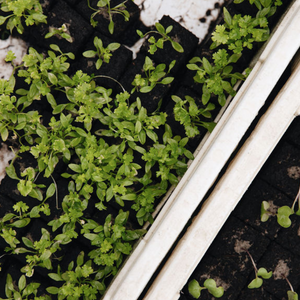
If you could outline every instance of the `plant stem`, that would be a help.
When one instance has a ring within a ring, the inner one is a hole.
[[[291,291],[294,292],[293,286],[292,285],[288,279],[285,275],[286,274],[282,274],[282,277],[285,279],[289,286]]]
[[[258,270],[255,262],[252,256],[248,250],[244,248],[243,249],[248,255],[249,256],[255,271],[255,274],[257,274]]]
[[[117,83],[121,87],[123,92],[127,91],[125,89],[120,82],[113,78],[109,76],[103,75],[98,75],[93,77],[94,78],[105,78],[110,79]]]
[[[299,202],[300,198],[299,200],[300,194],[300,187],[299,185],[299,189],[294,201],[291,210],[292,208],[293,213],[294,212],[294,208],[297,201],[298,200]],[[298,204],[300,209],[300,202]]]

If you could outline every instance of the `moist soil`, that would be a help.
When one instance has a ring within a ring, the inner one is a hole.
[[[284,277],[288,278],[296,292],[300,294],[300,220],[299,216],[291,215],[292,225],[288,228],[283,228],[277,222],[276,216],[272,216],[265,222],[260,221],[260,209],[262,201],[267,201],[273,209],[286,205],[291,206],[298,192],[300,183],[300,118],[297,117],[282,138],[230,216],[188,281],[195,279],[202,285],[206,278],[212,278],[226,290],[222,298],[231,300],[244,299],[255,299],[282,300],[287,299],[287,292],[290,288]],[[244,248],[248,250],[256,263],[258,268],[263,267],[269,271],[273,271],[273,275],[270,279],[264,280],[262,288],[251,290],[247,286],[255,276],[253,266]],[[181,292],[180,300],[193,299],[188,292],[188,282]],[[209,299],[213,298],[207,291],[203,291],[200,299]]]
[[[173,110],[174,104],[170,95],[176,95],[182,98],[187,95],[196,99],[197,104],[201,106],[202,85],[194,83],[192,71],[187,70],[185,66],[192,57],[197,56],[211,58],[210,37],[215,25],[223,22],[222,14],[212,25],[206,38],[199,43],[199,39],[168,16],[164,16],[161,21],[164,27],[173,25],[172,36],[183,46],[185,53],[177,53],[168,42],[152,56],[147,53],[147,40],[143,45],[136,59],[132,60],[132,53],[126,46],[132,46],[139,37],[134,33],[138,29],[145,33],[148,29],[139,20],[139,8],[129,0],[127,8],[131,16],[127,23],[121,16],[114,16],[115,30],[113,36],[108,33],[108,20],[106,14],[99,14],[94,18],[98,23],[95,28],[90,25],[90,16],[93,12],[87,5],[87,0],[44,1],[44,10],[48,15],[48,24],[27,28],[22,38],[40,52],[46,52],[51,44],[57,44],[63,52],[73,52],[76,56],[76,61],[71,61],[70,76],[80,69],[89,74],[109,76],[119,81],[127,90],[131,90],[135,74],[141,74],[145,56],[149,55],[156,64],[164,63],[168,66],[173,60],[178,61],[170,74],[175,78],[172,84],[157,86],[148,94],[135,93],[133,97],[141,97],[142,105],[151,113],[159,107],[168,114],[168,121],[175,135],[184,135],[183,127],[174,119]],[[247,247],[258,265],[271,269],[282,267],[295,288],[300,286],[299,266],[300,254],[299,231],[300,221],[296,217],[290,229],[281,229],[274,218],[263,224],[259,221],[260,203],[264,200],[279,206],[291,203],[298,190],[300,174],[300,120],[297,119],[269,160],[249,189],[240,203],[191,277],[201,281],[210,276],[225,288],[225,299],[284,299],[288,287],[285,281],[280,278],[267,280],[262,289],[252,291],[245,288],[254,275],[250,260],[240,247]],[[30,208],[37,204],[21,196],[17,189],[16,182],[7,176],[2,181],[0,187],[0,218],[12,210],[13,203],[24,200]],[[113,42],[121,42],[121,47],[113,53],[110,63],[96,70],[93,59],[83,57],[82,52],[93,49],[93,41],[95,36],[101,37],[105,46]],[[8,272],[15,278],[21,277],[20,269],[25,265],[25,255],[14,256],[2,256],[0,260],[2,270],[0,274],[0,297],[5,298],[5,283]],[[32,237],[35,241],[41,237],[40,227],[51,231],[47,223],[61,214],[54,200],[49,202],[52,214],[32,221],[30,225],[17,231],[17,239],[23,236]],[[69,263],[76,258],[80,251],[89,252],[91,245],[84,238],[80,238],[63,247],[59,254],[63,258],[60,262],[62,269],[66,269]],[[92,195],[84,217],[91,218],[102,224],[107,214],[115,216],[120,208],[117,203],[109,203],[106,212],[95,210],[96,195]],[[60,176],[68,167],[63,163],[59,163],[53,175],[57,183],[60,204],[67,192],[68,181]],[[65,23],[73,39],[72,44],[55,36],[47,40],[43,38],[51,27],[59,27]],[[42,283],[39,290],[42,294],[47,286],[58,285],[50,279],[44,269],[37,267],[32,280]],[[227,1],[225,5],[232,14],[240,13],[252,14],[254,9],[245,2],[237,6]],[[255,51],[248,51],[236,67],[236,71],[241,72],[246,68],[261,45],[257,45]],[[29,154],[25,154],[16,160],[16,164],[21,170],[29,166],[36,167],[37,163]],[[51,117],[49,106],[45,98],[40,100],[35,107],[47,122]],[[207,131],[200,128],[200,134],[188,142],[188,150],[194,151]],[[120,91],[120,86],[104,78],[99,78],[97,83],[116,92]],[[133,210],[130,215],[130,225],[134,228],[139,228]],[[57,103],[64,103],[66,100],[63,94],[56,93]],[[221,108],[216,99],[212,99],[217,108],[213,114],[212,120]],[[185,286],[181,299],[191,299]],[[279,13],[271,21],[273,25],[277,22],[280,14],[285,10],[283,6]],[[3,254],[6,243],[0,238],[0,250]],[[212,299],[204,291],[201,299]],[[43,184],[50,185],[52,181],[43,179]],[[54,271],[58,263],[53,261]]]

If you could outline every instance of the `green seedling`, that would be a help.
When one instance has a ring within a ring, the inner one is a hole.
[[[96,49],[96,51],[92,50],[85,51],[83,54],[84,57],[91,58],[98,57],[97,61],[96,62],[96,67],[98,70],[102,66],[103,62],[108,63],[109,63],[113,51],[117,50],[120,46],[120,44],[118,43],[111,43],[105,48],[101,39],[95,36],[94,41],[94,45]]]
[[[96,246],[95,250],[90,251],[88,255],[97,266],[109,267],[115,273],[123,260],[124,255],[129,255],[132,249],[131,241],[138,239],[146,232],[143,230],[127,230],[125,226],[130,212],[124,212],[120,210],[118,215],[113,221],[112,215],[108,215],[103,226],[98,224],[92,220],[88,220],[82,227],[82,233],[86,239],[90,240],[92,246]]]
[[[201,287],[197,280],[193,279],[193,280],[189,282],[188,289],[193,298],[198,299],[201,295],[202,290],[206,290],[216,298],[219,298],[223,296],[224,292],[224,291],[223,287],[217,287],[215,280],[209,278],[204,281],[203,287]]]
[[[267,19],[270,8],[262,11],[259,11],[256,17],[252,17],[248,15],[242,16],[239,14],[235,15],[232,17],[226,8],[223,9],[225,24],[219,25],[216,26],[216,30],[212,34],[212,41],[211,50],[221,45],[227,45],[229,50],[233,51],[233,53],[240,54],[242,53],[244,48],[252,49],[255,42],[262,42],[266,41],[269,37],[270,33],[268,26],[268,19]]]
[[[7,276],[5,288],[5,294],[7,298],[0,298],[0,300],[14,300],[12,299],[25,300],[31,299],[40,300],[51,300],[51,297],[47,295],[44,295],[37,297],[38,289],[40,285],[40,283],[32,282],[28,284],[27,283],[25,275],[23,275],[19,278],[18,283],[16,286],[14,283],[11,274],[7,274]]]
[[[93,27],[96,27],[98,23],[94,18],[99,14],[103,14],[105,17],[107,14],[110,21],[108,28],[111,35],[112,34],[114,33],[114,26],[113,15],[116,14],[122,15],[124,17],[125,21],[129,21],[130,15],[128,11],[126,9],[126,5],[125,5],[128,0],[126,0],[119,4],[113,7],[111,7],[111,0],[101,0],[97,2],[97,8],[93,8],[90,4],[90,0],[87,0],[87,1],[89,8],[96,12],[94,12],[91,16],[90,18],[90,22]]]
[[[191,138],[195,136],[200,133],[198,128],[200,126],[206,128],[210,132],[212,132],[216,124],[217,123],[211,122],[206,122],[201,120],[200,117],[211,118],[211,111],[215,109],[215,105],[209,102],[206,107],[199,109],[196,104],[194,99],[189,96],[185,96],[185,100],[182,100],[180,97],[173,95],[172,100],[176,102],[174,108],[174,112],[175,120],[179,122],[184,126],[187,137]]]
[[[285,279],[288,284],[290,288],[290,289],[288,292],[287,290],[288,300],[298,300],[298,294],[295,292],[293,287],[291,283],[288,278],[287,278],[285,274],[281,274],[284,279]]]
[[[71,43],[73,42],[73,38],[70,35],[66,24],[63,24],[60,28],[56,28],[52,27],[49,28],[49,32],[45,35],[45,39],[47,39],[53,36],[57,36],[62,38],[66,40]]]
[[[144,34],[139,30],[137,30],[137,34],[142,38],[143,38],[151,34],[153,34],[157,34],[161,36],[161,38],[157,39],[152,35],[150,37],[148,40],[150,44],[149,50],[147,51],[151,54],[154,54],[157,50],[158,48],[163,50],[163,46],[166,41],[169,41],[174,49],[179,53],[183,53],[184,51],[183,47],[177,42],[171,38],[168,34],[172,31],[173,27],[174,26],[169,26],[165,29],[160,23],[155,23],[155,26],[156,30],[152,30]]]
[[[37,25],[40,23],[47,23],[46,17],[43,13],[42,7],[39,0],[0,0],[2,12],[9,14],[6,16],[0,16],[0,25],[6,23],[6,27],[11,33],[15,27],[18,33],[22,34],[24,30],[24,20],[26,26],[30,26],[35,24]]]
[[[255,5],[259,11],[258,13],[258,17],[261,14],[266,14],[267,17],[269,17],[273,15],[276,11],[278,6],[280,6],[282,5],[282,1],[280,0],[257,0],[249,0],[250,5],[251,4],[255,4]],[[234,0],[234,3],[237,4],[244,2],[244,0]],[[266,13],[267,11],[267,15]]]
[[[236,72],[233,73],[233,66],[231,65],[237,62],[241,56],[240,54],[234,54],[230,55],[225,49],[221,49],[213,54],[213,63],[210,63],[206,57],[201,58],[197,57],[192,58],[187,66],[188,70],[196,71],[196,75],[194,77],[194,81],[203,85],[202,90],[202,102],[205,106],[210,100],[213,94],[218,97],[218,101],[221,106],[224,106],[226,102],[226,94],[233,96],[236,94],[235,90],[233,88],[238,80],[245,80],[249,73],[249,70],[245,70],[245,74],[243,74]]]
[[[270,211],[270,205],[267,201],[263,201],[261,205],[261,222],[265,222],[270,218],[268,217],[272,216],[276,215],[278,224],[283,227],[286,228],[290,227],[292,222],[290,218],[291,215],[295,214],[299,216],[300,214],[300,186],[297,194],[291,207],[287,206],[283,206],[278,208],[276,213]],[[296,212],[295,209],[296,203],[298,205],[298,209]]]
[[[263,283],[263,279],[268,279],[273,275],[272,271],[268,272],[265,268],[260,268],[258,269],[251,254],[250,253],[247,249],[243,249],[248,255],[250,259],[254,269],[255,273],[255,279],[254,279],[249,283],[248,288],[251,289],[257,288],[261,287]]]
[[[76,262],[76,267],[73,260],[68,266],[68,270],[64,272],[61,271],[61,267],[59,265],[56,273],[49,273],[48,276],[52,279],[58,282],[62,282],[63,284],[61,287],[51,286],[46,289],[49,294],[53,295],[57,295],[57,299],[71,299],[76,300],[81,299],[85,300],[92,299],[97,299],[105,291],[105,286],[103,280],[104,270],[100,269],[96,270],[92,265],[92,261],[91,260],[84,262],[84,252],[82,251],[78,256]]]
[[[174,66],[176,62],[175,60],[170,63],[167,73],[166,70],[165,72],[166,66],[165,64],[160,64],[156,66],[154,64],[152,60],[147,56],[144,63],[143,68],[143,72],[144,70],[145,77],[141,77],[143,76],[141,74],[137,74],[132,84],[134,87],[131,91],[132,94],[136,90],[142,93],[148,93],[152,91],[157,84],[161,84],[166,85],[170,84],[174,79],[174,77],[165,77],[166,75],[170,73],[171,70]]]

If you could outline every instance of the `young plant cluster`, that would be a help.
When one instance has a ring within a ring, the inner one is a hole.
[[[138,221],[141,226],[147,221],[151,222],[155,204],[160,197],[166,193],[169,186],[178,182],[178,176],[182,176],[187,168],[187,159],[193,159],[192,153],[185,147],[189,139],[173,135],[171,128],[166,122],[168,115],[158,110],[151,114],[143,107],[139,98],[133,99],[132,95],[136,90],[142,93],[150,92],[158,84],[168,85],[173,81],[173,77],[167,76],[176,61],[171,63],[167,70],[164,64],[156,65],[148,56],[144,62],[144,74],[137,74],[132,84],[133,88],[129,93],[119,84],[122,91],[117,93],[96,84],[96,76],[86,74],[79,70],[72,76],[68,75],[71,60],[75,58],[73,53],[64,53],[53,43],[47,53],[40,53],[31,47],[19,66],[14,65],[15,54],[9,51],[5,60],[13,65],[15,71],[9,80],[0,79],[0,131],[2,142],[13,141],[18,143],[14,159],[6,170],[8,176],[17,181],[18,192],[27,200],[17,202],[13,207],[13,213],[8,213],[0,220],[1,228],[0,235],[7,244],[4,255],[24,255],[25,261],[18,287],[11,285],[12,277],[7,275],[6,295],[9,299],[14,295],[26,298],[33,294],[36,299],[50,299],[49,295],[36,297],[39,284],[35,283],[26,284],[26,277],[33,277],[37,267],[48,270],[50,278],[61,285],[48,287],[47,292],[61,299],[95,299],[105,292],[107,278],[115,275],[124,259],[132,250],[132,244],[146,232],[141,229],[129,229],[128,220],[129,212],[120,209],[118,216],[108,215],[102,225],[87,216],[85,212],[92,198],[96,198],[95,209],[101,211],[106,210],[108,202],[113,201],[122,207],[129,201]],[[80,252],[76,264],[72,261],[66,271],[58,264],[56,273],[51,273],[63,249],[80,235],[89,242],[92,250],[85,256]],[[96,37],[94,43],[96,50],[90,50],[83,53],[84,57],[97,57],[96,68],[99,69],[103,63],[109,63],[113,51],[121,46],[117,43],[112,43],[105,48],[101,40]],[[31,224],[33,219],[58,214],[55,218],[48,222],[49,229],[41,228],[41,236],[39,240],[18,236],[19,230]],[[60,203],[54,172],[61,161],[67,165],[67,169],[61,176],[69,181],[67,193]],[[52,117],[46,122],[34,106],[37,101],[48,102]],[[36,167],[28,166],[20,170],[16,166],[16,161],[25,154],[30,154],[36,161]],[[66,30],[63,25],[60,29],[50,31],[46,38],[56,34],[68,39]],[[16,79],[24,81],[23,88],[16,89]],[[39,184],[43,179],[52,181],[51,185]],[[55,212],[49,202],[55,198]],[[113,139],[113,143],[108,143],[108,139]],[[157,134],[162,129],[163,135]],[[61,97],[67,100],[61,102]]]
[[[111,35],[112,34],[114,33],[114,25],[113,16],[116,15],[120,15],[124,17],[125,21],[129,21],[130,16],[129,12],[126,9],[126,2],[130,1],[132,0],[126,0],[117,5],[113,7],[111,5],[111,1],[109,0],[101,0],[97,2],[97,7],[92,7],[90,4],[90,0],[87,0],[89,8],[93,11],[94,11],[90,18],[90,22],[92,26],[96,27],[98,23],[95,19],[96,16],[100,14],[107,15],[108,15],[109,21],[108,29]]]
[[[269,218],[271,216],[276,216],[278,224],[283,227],[286,228],[290,227],[292,223],[290,216],[294,215],[294,214],[298,216],[300,215],[300,187],[298,191],[298,192],[291,207],[290,207],[286,205],[278,208],[277,212],[271,211],[270,206],[270,205],[267,201],[263,201],[261,205],[261,220],[262,222],[266,222]],[[295,209],[296,205],[299,206],[297,210]]]
[[[210,112],[214,109],[215,105],[209,101],[214,97],[216,97],[220,106],[225,106],[227,95],[234,96],[236,93],[234,87],[238,80],[245,80],[250,73],[250,69],[246,69],[243,73],[235,72],[233,66],[242,56],[244,48],[252,49],[254,43],[262,42],[267,40],[270,34],[268,23],[268,18],[276,12],[276,8],[283,3],[279,1],[268,0],[258,1],[251,1],[249,3],[257,5],[258,11],[255,17],[248,15],[243,16],[239,14],[232,16],[225,7],[223,11],[225,24],[217,25],[215,30],[212,34],[212,40],[211,49],[217,49],[212,55],[211,59],[196,57],[192,58],[187,66],[188,70],[195,71],[194,81],[202,85],[202,97],[201,101],[203,106],[199,109],[196,104],[194,99],[189,97],[183,100],[178,97],[172,97],[176,103],[174,111],[175,119],[181,123],[185,128],[187,137],[193,137],[199,134],[199,125],[211,131],[215,128],[213,123],[201,120],[202,117],[207,118],[211,116]],[[235,3],[240,3],[240,0],[236,0]]]
[[[221,298],[224,294],[224,288],[221,286],[217,287],[216,281],[211,278],[205,280],[202,287],[197,280],[194,279],[189,282],[188,286],[188,290],[190,294],[193,298],[198,299],[201,295],[202,290],[208,290],[209,293],[216,298]],[[242,249],[249,257],[251,262],[254,269],[255,277],[248,285],[248,289],[256,289],[260,288],[263,284],[263,279],[269,279],[273,276],[273,272],[271,271],[268,272],[265,267],[258,268],[250,252],[246,249]],[[294,290],[292,284],[284,274],[281,274],[282,279],[285,279],[290,289],[287,292],[288,300],[298,300],[298,294]]]

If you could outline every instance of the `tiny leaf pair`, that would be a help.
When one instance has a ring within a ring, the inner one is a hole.
[[[190,294],[196,299],[200,297],[201,293],[201,291],[207,289],[209,293],[213,295],[214,297],[219,298],[223,296],[224,292],[224,291],[223,287],[217,287],[215,280],[214,280],[210,278],[204,281],[203,287],[201,287],[197,280],[194,279],[189,283],[188,288]]]

